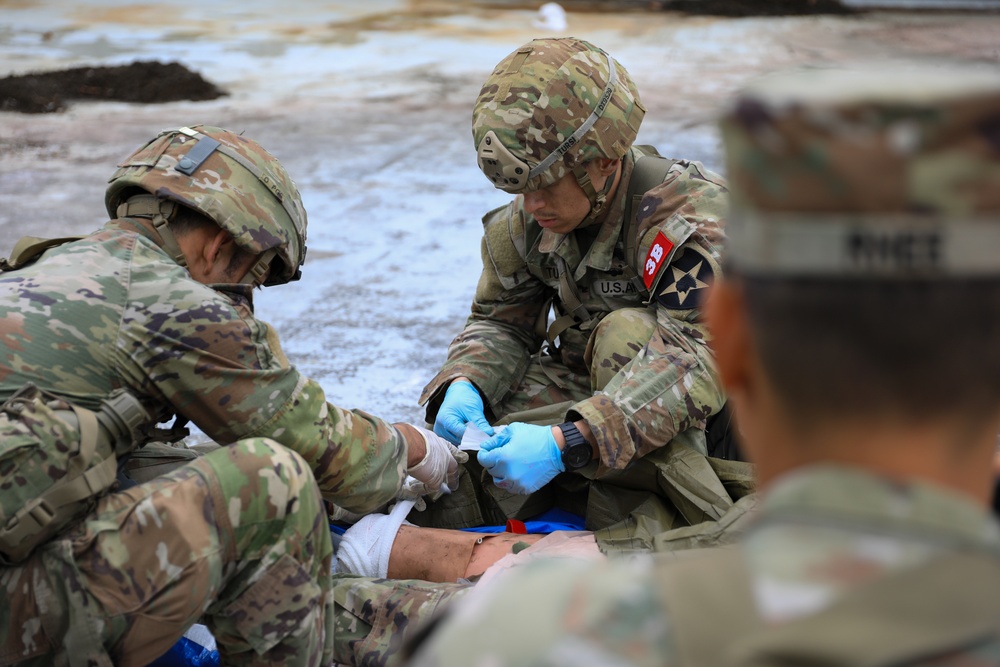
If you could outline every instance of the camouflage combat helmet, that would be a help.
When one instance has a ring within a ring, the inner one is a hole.
[[[482,88],[473,111],[473,134],[480,168],[496,187],[511,193],[534,191],[551,185],[569,173],[573,174],[590,199],[593,217],[603,209],[605,193],[597,193],[583,167],[584,163],[597,158],[622,158],[633,143],[645,112],[636,89],[626,70],[604,51],[585,41],[573,38],[535,39],[500,61]]]
[[[165,248],[183,266],[186,261],[167,225],[179,204],[199,212],[230,233],[239,247],[259,257],[242,282],[258,286],[266,273],[265,285],[282,284],[299,278],[305,252],[307,218],[296,186],[281,164],[256,142],[221,128],[200,125],[164,131],[123,161],[110,179],[105,200],[108,213],[113,217],[150,217],[163,239]]]
[[[730,268],[746,275],[879,280],[938,279],[1000,276],[1000,74],[995,69],[968,64],[888,63],[876,66],[869,63],[862,69],[806,69],[766,76],[747,86],[721,115],[720,126],[726,150],[731,211],[727,229],[727,260]]]

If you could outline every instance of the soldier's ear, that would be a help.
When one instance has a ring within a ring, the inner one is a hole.
[[[594,162],[597,168],[598,172],[601,176],[610,176],[615,172],[621,162],[621,158],[595,158],[593,162]]]
[[[236,250],[235,242],[231,234],[224,229],[216,227],[214,232],[208,235],[206,241],[203,252],[204,257],[210,266],[221,262],[228,264],[232,252]]]

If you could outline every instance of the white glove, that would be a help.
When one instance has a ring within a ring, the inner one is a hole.
[[[444,494],[440,493],[435,494],[427,488],[426,484],[409,475],[407,475],[399,492],[396,497],[399,501],[413,501],[415,510],[422,513],[426,508],[426,502],[423,496],[430,495],[434,495],[434,499]]]
[[[427,493],[440,492],[449,493],[457,488],[459,479],[459,463],[464,463],[468,461],[468,455],[443,438],[424,428],[411,425],[424,439],[426,452],[420,462],[408,469],[408,474],[423,484]]]

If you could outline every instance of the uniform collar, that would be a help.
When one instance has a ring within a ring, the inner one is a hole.
[[[109,221],[104,226],[105,229],[113,229],[136,233],[142,236],[154,244],[161,249],[163,249],[163,240],[150,221],[144,218],[132,218],[120,218]],[[170,255],[164,250],[164,254]]]
[[[109,221],[104,225],[104,229],[117,230],[139,234],[161,249],[168,258],[170,253],[163,249],[162,239],[150,221],[143,218],[119,218]],[[224,293],[235,299],[242,299],[246,302],[251,311],[253,310],[253,286],[244,284],[227,284],[208,284],[205,285],[214,291]]]

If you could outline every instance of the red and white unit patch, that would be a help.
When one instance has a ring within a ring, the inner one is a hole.
[[[643,280],[647,289],[650,289],[661,266],[669,255],[675,245],[661,232],[657,234],[650,248],[643,266]]]

